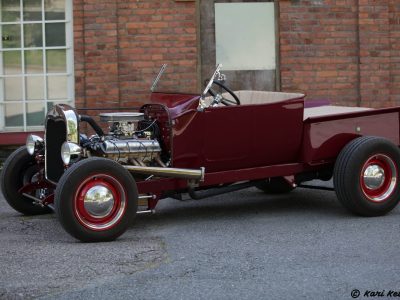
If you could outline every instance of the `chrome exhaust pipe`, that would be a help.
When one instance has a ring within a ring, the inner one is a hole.
[[[200,181],[204,181],[205,168],[203,167],[198,170],[196,169],[169,168],[155,167],[149,167],[129,165],[129,166],[125,165],[124,168],[133,173],[141,174],[158,176],[159,177],[163,177],[178,178],[192,180]]]

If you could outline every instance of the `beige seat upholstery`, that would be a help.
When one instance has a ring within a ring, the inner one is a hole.
[[[234,92],[240,100],[241,105],[262,104],[278,102],[286,100],[300,98],[305,96],[299,93],[287,93],[279,92],[259,91],[241,90]],[[228,93],[223,93],[222,96],[227,99],[234,101],[232,96]],[[213,97],[210,96],[205,99],[206,103],[208,104],[212,101]]]
[[[304,97],[304,95],[299,93],[270,92],[268,91],[257,91],[242,90],[238,91],[235,91],[235,93],[238,97],[242,105],[262,104],[273,103],[293,99]],[[309,118],[316,117],[325,116],[355,112],[359,112],[369,110],[372,108],[357,107],[353,107],[335,106],[328,105],[317,107],[305,108],[303,118],[305,120]],[[222,96],[226,99],[234,101],[233,97],[228,93],[223,93]],[[212,96],[204,98],[208,106],[213,98]]]

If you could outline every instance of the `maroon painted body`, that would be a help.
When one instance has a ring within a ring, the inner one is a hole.
[[[301,147],[303,124],[302,126],[304,99],[296,99],[269,104],[213,107],[208,108],[201,112],[197,111],[199,97],[187,96],[187,102],[169,100],[165,95],[154,94],[152,101],[165,101],[163,105],[149,105],[155,110],[164,112],[159,114],[163,120],[169,115],[172,130],[167,135],[172,135],[170,148],[172,152],[172,166],[180,168],[196,168],[205,167],[208,172],[213,172],[279,164],[298,162]],[[158,114],[152,112],[153,116]]]
[[[164,143],[163,147],[169,151],[172,159],[172,167],[197,169],[204,166],[206,171],[205,180],[199,184],[204,187],[220,184],[259,179],[277,176],[288,176],[313,171],[332,166],[341,149],[354,138],[365,135],[383,136],[399,146],[399,116],[400,108],[385,109],[310,118],[303,122],[304,108],[304,98],[296,98],[274,103],[233,106],[210,107],[201,112],[197,110],[199,95],[153,93],[150,104],[144,105],[143,110],[160,121]],[[138,183],[139,193],[161,193],[168,190],[177,191],[187,189],[187,181],[179,179],[161,179]]]
[[[352,140],[360,136],[377,136],[386,138],[396,145],[400,145],[399,136],[399,118],[400,108],[391,108],[387,109],[370,110],[362,112],[351,113],[322,117],[311,118],[304,121],[304,134],[301,159],[308,164],[317,164],[330,162],[334,161],[343,147]]]
[[[373,189],[379,178],[371,173],[382,165],[383,179],[385,174],[397,174],[397,170],[393,159],[387,155],[395,157],[400,143],[400,107],[381,109],[346,108],[329,106],[305,108],[304,96],[300,94],[270,94],[250,92],[241,96],[248,101],[257,103],[227,106],[199,106],[200,97],[196,95],[182,94],[153,93],[149,103],[141,107],[143,120],[154,125],[154,141],[157,156],[145,164],[129,157],[124,167],[133,173],[134,177],[124,170],[131,182],[127,186],[136,184],[140,199],[145,199],[148,209],[154,209],[159,199],[186,192],[194,199],[258,185],[273,177],[286,177],[284,183],[291,188],[300,183],[317,178],[327,180],[331,178],[336,159],[340,162],[337,166],[343,166],[343,157],[347,157],[354,143],[372,143],[388,148],[382,155],[382,149],[373,150],[379,155],[367,157],[365,166],[361,172],[365,189],[379,192],[380,187]],[[52,205],[56,196],[52,192],[55,188],[55,184],[50,184],[47,177],[49,172],[41,167],[45,172],[24,186],[18,188],[19,193],[36,201],[42,205]],[[109,191],[120,184],[109,176],[100,173],[94,177],[93,187],[100,187],[96,178],[103,178],[101,186],[109,186]],[[38,147],[35,159],[42,166],[45,157],[56,157],[48,154],[52,148],[38,145],[33,146]],[[97,168],[97,163],[107,164],[111,161],[103,158],[100,160],[81,160],[79,164],[91,164]],[[66,107],[70,121],[78,126],[77,115],[70,107]],[[51,191],[40,200],[30,194],[43,189]],[[98,141],[94,140],[88,150],[101,155]],[[397,178],[396,176],[388,177],[386,187]],[[80,205],[81,216],[85,217],[86,207]],[[88,190],[84,190],[78,199],[85,199]],[[371,137],[371,136],[384,137],[392,143]],[[51,132],[47,123],[46,137],[50,137]],[[115,172],[120,172],[122,167],[115,163],[116,167]],[[60,122],[65,137],[65,122]],[[139,141],[149,137],[137,135]],[[71,176],[72,171],[61,176]],[[150,126],[136,132],[146,131]],[[55,108],[63,110],[63,105]],[[64,171],[64,161],[60,170]],[[357,140],[361,136],[369,137]],[[61,185],[64,188],[65,179]],[[77,170],[80,165],[75,164]]]

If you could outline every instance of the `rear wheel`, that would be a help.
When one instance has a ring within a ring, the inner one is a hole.
[[[55,207],[56,213],[64,229],[73,236],[78,239],[85,242],[93,242],[110,241],[115,239],[126,231],[135,217],[137,209],[138,194],[136,184],[131,174],[116,162],[108,159],[100,158],[90,158],[81,161],[71,166],[64,174],[59,181],[55,194]]]
[[[24,185],[37,180],[40,169],[36,162],[34,157],[28,153],[25,146],[19,148],[10,155],[5,162],[1,174],[0,183],[1,181],[1,189],[5,199],[13,209],[25,215],[35,215],[49,213],[52,211],[47,207],[43,207],[33,204],[33,200],[22,195],[19,191]]]
[[[282,194],[291,192],[294,188],[284,177],[271,177],[273,178],[269,178],[264,181],[258,182],[255,186],[266,193],[273,194]]]
[[[352,141],[343,148],[336,161],[334,171],[334,184],[336,193],[339,200],[348,210],[356,214],[366,216],[378,216],[386,214],[394,208],[398,203],[400,199],[399,173],[400,159],[400,152],[397,146],[385,139],[377,137],[361,137]]]

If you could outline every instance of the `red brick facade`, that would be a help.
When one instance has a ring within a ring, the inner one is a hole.
[[[91,108],[104,107],[137,106],[148,100],[151,82],[162,63],[168,63],[169,67],[161,82],[160,89],[188,92],[199,92],[200,82],[200,30],[198,4],[200,0],[130,0],[126,1],[108,0],[73,0],[74,36],[75,102],[78,108],[87,107]],[[280,0],[279,5],[279,66],[281,90],[291,92],[298,91],[306,93],[309,99],[326,99],[338,104],[357,106],[384,107],[400,105],[400,4],[398,0]],[[6,134],[0,134],[0,144],[9,144]]]
[[[378,107],[400,105],[400,5],[397,0],[295,0],[279,2],[280,60],[281,90],[305,92],[309,98],[328,99],[338,104]],[[140,104],[147,99],[149,87],[157,69],[163,63],[169,63],[168,72],[161,83],[172,90],[176,84],[180,91],[196,91],[200,80],[198,70],[198,35],[199,26],[196,21],[196,1],[168,1],[145,0],[134,1],[96,0],[74,0],[75,75],[76,79],[76,106],[81,107],[108,107]]]
[[[75,102],[77,107],[111,107],[139,105],[148,99],[149,89],[158,69],[164,63],[170,64],[162,81],[162,88],[173,89],[190,92],[196,91],[197,83],[197,43],[196,2],[164,1],[148,0],[126,1],[106,0],[102,1],[92,0],[74,0],[75,75],[76,79],[76,97]]]
[[[396,0],[303,0],[301,1],[280,1],[280,18],[281,76],[282,90],[306,92],[309,98],[325,98],[339,104],[381,107],[400,105],[400,3]]]

